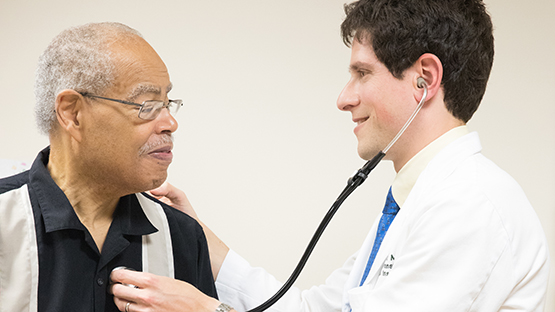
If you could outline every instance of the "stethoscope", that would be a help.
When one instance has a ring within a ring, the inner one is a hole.
[[[418,88],[424,88],[424,92],[422,98],[414,111],[402,128],[386,147],[378,153],[353,175],[348,181],[347,185],[338,197],[324,217],[309,243],[302,257],[289,278],[279,290],[270,298],[265,302],[246,312],[260,312],[266,310],[281,298],[292,286],[300,274],[309,258],[317,242],[334,215],[345,200],[354,190],[364,182],[370,173],[384,157],[389,150],[398,140],[412,122],[422,107],[427,97],[428,93],[427,85],[424,79],[419,76],[417,83]]]

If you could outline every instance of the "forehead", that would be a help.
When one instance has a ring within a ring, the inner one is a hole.
[[[367,63],[369,64],[380,63],[375,54],[373,49],[371,45],[361,42],[357,40],[354,40],[351,50],[351,66],[360,63]]]
[[[135,98],[145,94],[166,95],[172,88],[167,69],[164,63],[152,47],[140,37],[124,42],[119,42],[112,47],[112,51],[116,74],[115,85],[113,91],[126,96]]]
[[[379,60],[376,55],[371,45],[362,43],[356,39],[353,43],[351,51],[351,57],[349,67],[349,71],[352,73],[362,70],[375,75],[380,74],[391,74],[386,65]]]

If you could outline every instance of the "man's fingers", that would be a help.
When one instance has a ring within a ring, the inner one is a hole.
[[[127,303],[128,302],[132,302],[118,297],[114,297],[114,302],[116,306],[117,306],[120,311],[124,311],[125,307],[125,306]]]
[[[151,283],[151,278],[149,273],[140,272],[124,269],[120,269],[112,271],[110,276],[110,280],[114,283],[119,283],[126,287],[131,288],[135,286],[139,288],[143,288]]]
[[[114,301],[117,307],[122,311],[120,307],[124,307],[127,302],[133,302],[135,303],[142,302],[141,295],[144,290],[133,288],[128,287],[121,284],[114,284],[110,286],[110,291],[114,296]]]
[[[159,200],[187,214],[193,218],[199,220],[197,216],[185,193],[168,182],[164,182],[161,186],[148,192]]]
[[[166,195],[168,192],[168,187],[169,183],[167,181],[162,184],[162,185],[155,189],[149,191],[153,196],[158,197],[166,196]]]
[[[152,190],[151,191],[152,194],[159,197],[164,196],[171,200],[173,202],[177,204],[181,204],[185,202],[189,202],[184,192],[171,184],[167,182],[164,182],[159,188]]]

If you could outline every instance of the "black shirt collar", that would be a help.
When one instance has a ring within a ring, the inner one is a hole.
[[[50,151],[50,146],[40,152],[30,168],[29,177],[29,184],[35,193],[44,219],[45,227],[46,232],[69,229],[85,230],[69,201],[63,192],[53,180],[50,175],[47,167]],[[134,235],[146,235],[158,231],[150,222],[144,213],[135,194],[132,194],[121,197],[117,207],[114,213],[113,223],[120,224],[121,234]]]

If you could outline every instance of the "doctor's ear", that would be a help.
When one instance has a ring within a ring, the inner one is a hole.
[[[425,53],[417,60],[413,66],[415,93],[415,100],[420,101],[423,91],[422,92],[424,83],[428,89],[428,100],[434,98],[440,89],[443,75],[443,67],[441,62],[436,55],[429,53]]]
[[[76,140],[81,142],[81,134],[80,121],[82,117],[82,112],[84,101],[83,96],[74,90],[67,89],[58,93],[55,103],[55,110],[60,132],[65,132]]]

